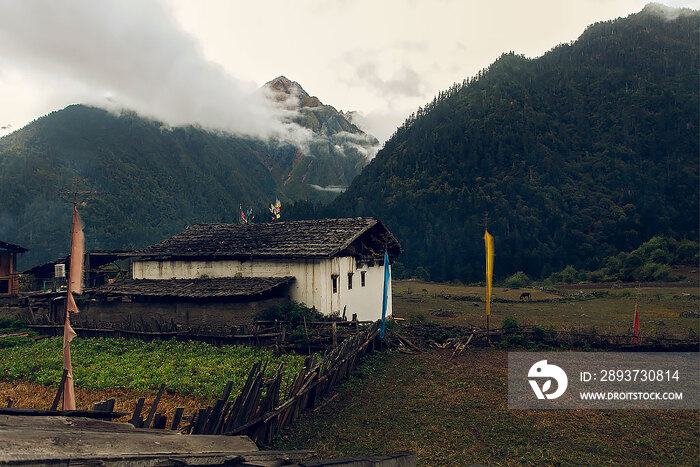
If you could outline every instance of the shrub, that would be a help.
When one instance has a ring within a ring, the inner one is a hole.
[[[26,325],[23,321],[15,319],[5,318],[0,318],[0,334],[6,334],[13,333],[21,331],[26,330]]]
[[[652,262],[662,264],[668,264],[671,260],[671,256],[669,252],[661,249],[656,249],[650,253],[649,258]]]
[[[524,287],[528,286],[532,284],[532,280],[522,271],[519,271],[509,277],[504,281],[504,286],[512,288]]]
[[[697,266],[700,255],[700,248],[699,243],[694,241],[688,240],[682,240],[678,246],[675,253],[675,262],[683,264],[687,264]]]
[[[671,269],[668,265],[650,262],[637,269],[634,273],[634,279],[641,281],[651,281],[668,279]]]
[[[323,315],[314,308],[309,308],[295,301],[291,301],[284,303],[275,305],[262,311],[258,316],[261,320],[278,321],[289,323],[290,327],[294,328],[304,323],[304,318],[307,321],[313,321],[322,319]]]
[[[426,316],[420,313],[418,314],[410,317],[409,322],[412,325],[420,325],[425,323],[426,321]]]
[[[659,236],[655,236],[640,246],[640,247],[633,251],[633,254],[637,255],[641,258],[650,258],[653,251],[659,250],[663,251],[667,253],[673,249],[673,243],[671,239],[667,237]]]
[[[429,272],[422,266],[420,266],[415,269],[413,276],[418,279],[424,281],[429,281],[430,277],[430,276]]]
[[[554,273],[550,276],[550,280],[554,283],[567,283],[569,284],[581,281],[581,275],[572,265],[568,265],[565,269],[558,273]]]
[[[508,334],[512,334],[517,333],[520,329],[519,325],[516,318],[512,317],[506,317],[503,321],[502,326],[504,333]]]
[[[653,280],[656,281],[668,280],[672,279],[671,276],[671,267],[665,264],[661,265],[660,266],[654,271],[653,276]]]

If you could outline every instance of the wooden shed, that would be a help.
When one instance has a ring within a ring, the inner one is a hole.
[[[17,270],[17,255],[29,251],[29,250],[16,244],[0,241],[0,296],[4,296],[16,294],[19,288],[19,276]]]

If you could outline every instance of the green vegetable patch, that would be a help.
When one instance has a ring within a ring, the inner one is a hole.
[[[233,395],[242,387],[250,369],[255,362],[262,361],[266,366],[265,377],[272,377],[278,366],[283,365],[283,389],[294,379],[303,364],[305,357],[291,354],[276,356],[272,350],[241,346],[216,346],[194,341],[159,340],[148,342],[137,340],[102,338],[75,338],[71,344],[71,351],[74,380],[76,387],[99,390],[112,389],[122,389],[150,391],[165,383],[167,392],[209,398],[218,396],[228,381],[234,381]],[[54,337],[40,340],[32,344],[0,349],[0,380],[24,380],[57,387],[62,375],[62,337]]]

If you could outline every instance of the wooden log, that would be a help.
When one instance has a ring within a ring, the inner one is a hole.
[[[56,395],[52,403],[50,410],[54,411],[57,410],[60,399],[63,394],[65,382],[67,378],[68,372],[68,370],[64,369],[63,372],[59,387],[57,391]]]
[[[140,397],[137,402],[136,406],[134,410],[132,418],[128,422],[135,426],[133,427],[140,428],[143,426],[143,421],[141,416],[141,412],[143,408],[145,401],[145,397]]]
[[[155,414],[159,403],[163,393],[165,389],[165,383],[163,383],[160,388],[150,409],[147,417],[144,423],[144,428],[149,428],[153,418]]]
[[[420,349],[406,338],[405,338],[399,334],[392,330],[389,330],[390,335],[397,338],[398,340],[413,350],[418,351],[420,351]]]

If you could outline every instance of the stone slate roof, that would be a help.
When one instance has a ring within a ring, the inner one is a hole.
[[[288,277],[244,277],[193,279],[141,279],[120,281],[98,287],[87,289],[86,293],[102,295],[122,295],[196,299],[246,297],[259,296],[291,282],[295,278],[287,276]]]
[[[148,257],[175,257],[244,258],[331,258],[345,249],[355,240],[374,226],[378,226],[391,241],[392,245],[400,251],[399,243],[380,222],[372,218],[360,217],[356,218],[310,220],[246,224],[197,224],[168,239],[135,252],[135,256]]]

